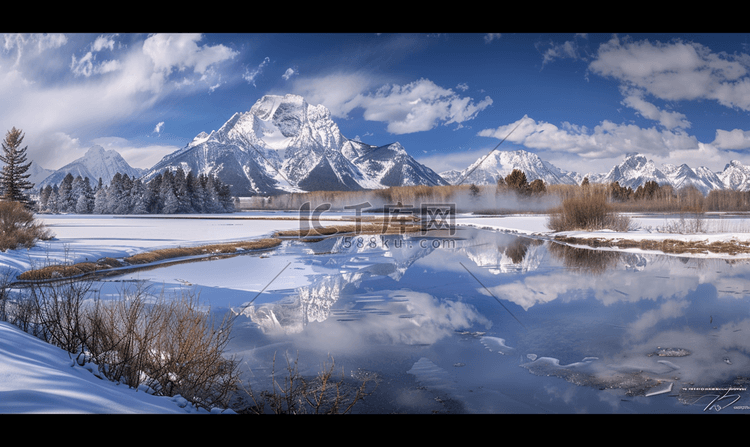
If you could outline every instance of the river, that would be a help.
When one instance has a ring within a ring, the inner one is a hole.
[[[313,242],[289,240],[270,252],[178,265],[106,279],[100,284],[105,295],[136,279],[166,290],[191,288],[212,311],[238,314],[228,354],[240,357],[246,381],[256,389],[270,386],[270,376],[286,367],[286,359],[297,362],[301,374],[314,375],[331,360],[349,383],[367,376],[377,388],[355,407],[355,413],[504,413],[508,414],[567,413],[748,413],[750,396],[746,389],[750,375],[750,262],[579,249],[539,239],[480,229],[460,228],[455,234],[434,232],[429,237],[399,236],[332,237]]]

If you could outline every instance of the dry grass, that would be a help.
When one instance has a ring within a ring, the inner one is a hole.
[[[606,196],[600,193],[574,195],[564,198],[560,207],[552,211],[547,224],[548,228],[554,232],[580,230],[588,231],[606,229],[618,231],[627,231],[630,227],[630,219],[614,211],[608,202]]]
[[[234,242],[190,247],[179,247],[156,250],[137,254],[126,258],[121,262],[112,258],[104,258],[96,262],[86,262],[70,264],[51,265],[26,271],[19,275],[18,279],[22,281],[44,281],[80,277],[89,274],[129,265],[143,265],[170,259],[197,256],[221,255],[236,254],[246,251],[271,248],[281,244],[281,240],[277,238],[267,238],[259,240]]]
[[[353,224],[347,224],[331,226],[322,226],[318,227],[312,226],[308,229],[277,231],[274,235],[277,237],[285,237],[314,238],[328,236],[333,236],[343,234],[400,234],[421,231],[421,226],[414,223],[419,219],[408,219],[404,224],[389,222],[385,220],[379,223]]]
[[[576,245],[583,245],[596,248],[603,247],[611,247],[621,249],[637,248],[642,250],[659,251],[672,254],[708,254],[706,253],[737,255],[740,254],[750,254],[750,243],[736,240],[710,242],[706,241],[688,241],[669,239],[649,240],[651,239],[637,240],[594,238],[582,238],[558,236],[554,239],[559,242]]]
[[[19,275],[18,279],[24,281],[41,281],[53,279],[73,278],[96,272],[102,270],[106,270],[122,266],[120,262],[112,258],[104,258],[97,262],[85,262],[73,264],[51,265],[40,268],[27,271]]]
[[[245,241],[206,245],[193,247],[179,247],[156,250],[137,254],[124,259],[125,262],[132,265],[137,264],[147,264],[164,260],[184,257],[210,255],[223,254],[233,254],[243,251],[265,249],[274,247],[281,244],[281,240],[277,238],[267,238],[253,241]]]

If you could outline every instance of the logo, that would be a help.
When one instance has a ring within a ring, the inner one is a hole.
[[[389,230],[398,229],[398,234],[404,234],[408,226],[418,219],[420,223],[420,233],[424,235],[433,230],[447,230],[451,236],[455,235],[456,229],[455,225],[456,205],[452,203],[427,203],[421,204],[417,207],[411,204],[404,204],[400,202],[396,204],[387,204],[383,206],[382,210],[373,208],[369,201],[356,204],[343,206],[344,211],[354,210],[355,233],[359,235],[362,231],[363,215],[363,210],[370,210],[373,214],[382,212],[382,221],[381,234],[385,234]],[[300,231],[300,237],[323,234],[320,230],[324,228],[321,222],[321,217],[324,212],[329,211],[333,206],[329,203],[324,203],[313,208],[310,202],[304,202],[299,209]]]

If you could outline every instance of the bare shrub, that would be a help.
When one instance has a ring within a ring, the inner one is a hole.
[[[32,313],[30,333],[47,342],[63,349],[70,353],[81,353],[87,346],[91,336],[84,307],[84,302],[88,297],[92,283],[87,281],[73,281],[50,285],[32,285],[30,292],[30,302]]]
[[[153,295],[141,284],[121,291],[120,296],[113,299],[103,300],[95,295],[90,281],[66,281],[53,283],[31,284],[25,297],[17,302],[9,321],[25,331],[67,351],[81,364],[92,363],[98,366],[98,376],[136,388],[144,388],[155,395],[170,396],[180,395],[196,406],[209,409],[215,407],[228,408],[239,384],[238,364],[234,359],[225,357],[225,349],[230,339],[232,319],[227,317],[217,322],[210,310],[200,305],[198,295],[191,291],[183,291],[178,296]]]
[[[615,212],[607,201],[606,195],[599,193],[581,194],[565,198],[560,207],[552,211],[547,223],[549,229],[556,232],[563,231],[583,230],[588,231],[606,229],[618,231],[628,231],[630,227],[630,218]]]
[[[140,287],[124,292],[120,299],[113,302],[98,302],[91,320],[94,331],[91,344],[92,356],[98,365],[104,365],[104,373],[109,379],[123,382],[134,388],[145,385],[158,395],[171,396],[180,395],[192,403],[205,408],[218,407],[228,407],[239,380],[237,362],[233,359],[224,357],[224,351],[230,339],[232,320],[228,317],[217,323],[209,309],[203,309],[195,293],[185,290],[177,297],[153,296]]]
[[[310,378],[303,377],[298,368],[298,360],[292,361],[287,357],[286,375],[278,379],[275,370],[276,360],[274,356],[271,378],[271,389],[255,393],[249,385],[245,390],[253,404],[246,411],[257,414],[348,414],[357,403],[372,393],[375,389],[367,390],[370,383],[378,384],[373,376],[367,375],[354,385],[346,382],[343,372],[339,378],[334,377],[335,363],[332,358],[329,364],[325,362],[317,376]]]
[[[19,247],[30,248],[34,246],[39,240],[48,240],[53,237],[52,233],[41,223],[36,220],[32,212],[27,209],[24,205],[18,202],[8,201],[0,201],[0,250],[5,251],[15,249]]]

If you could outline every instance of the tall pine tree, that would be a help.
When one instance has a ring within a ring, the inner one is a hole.
[[[0,173],[0,183],[3,188],[3,200],[16,201],[21,203],[28,207],[31,207],[31,200],[26,191],[30,190],[35,185],[27,180],[30,176],[27,172],[32,162],[26,163],[26,151],[28,147],[20,147],[24,137],[25,136],[20,129],[13,128],[5,134],[7,135],[2,143],[3,152],[0,156],[0,160],[6,164]]]

